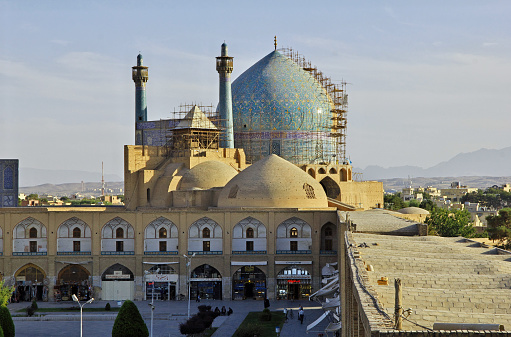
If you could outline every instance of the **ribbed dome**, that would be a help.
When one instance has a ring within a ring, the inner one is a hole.
[[[208,161],[206,162],[200,163],[184,174],[179,186],[179,190],[203,189],[204,190],[216,187],[224,187],[231,179],[237,175],[237,170],[230,166],[222,162],[216,161]]]
[[[324,208],[328,207],[327,197],[321,185],[315,180],[303,171],[294,165],[276,155],[272,155],[266,157],[250,166],[236,176],[224,187],[220,193],[218,201],[218,207],[267,207],[290,208]]]
[[[332,124],[332,105],[330,97],[314,77],[289,58],[277,51],[273,51],[255,64],[238,77],[232,84],[233,116],[234,120],[235,146],[244,148],[248,161],[256,161],[271,153],[278,154],[287,160],[297,164],[309,163],[315,160],[324,161],[330,160],[333,153],[333,140],[326,135],[330,131],[327,126]],[[297,161],[297,154],[303,156],[304,150],[308,145],[310,157]],[[310,131],[318,132],[313,137]]]

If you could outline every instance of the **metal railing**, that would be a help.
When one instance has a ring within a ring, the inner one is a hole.
[[[133,251],[103,251],[102,250],[101,255],[135,255],[135,252]]]

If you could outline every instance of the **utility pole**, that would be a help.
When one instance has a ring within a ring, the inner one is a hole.
[[[398,330],[402,330],[402,316],[403,312],[402,303],[402,286],[401,279],[395,279],[395,329]]]

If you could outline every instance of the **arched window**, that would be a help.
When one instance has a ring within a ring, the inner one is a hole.
[[[202,234],[203,234],[202,237],[205,238],[210,238],[210,232],[209,228],[204,228]]]
[[[331,236],[333,235],[333,231],[331,227],[326,227],[325,230],[325,236]]]
[[[167,238],[167,229],[163,227],[164,228],[160,228],[159,233],[159,238]]]
[[[254,238],[254,230],[252,228],[248,228],[246,231],[246,238]]]
[[[297,228],[293,227],[292,229],[291,227],[290,233],[290,237],[293,238],[297,238],[298,236],[298,232]]]
[[[117,228],[116,231],[116,238],[124,238],[124,229],[122,228]]]
[[[81,229],[77,227],[76,226],[73,230],[73,238],[80,238],[81,236]]]
[[[37,229],[33,227],[31,229],[30,227],[29,234],[29,238],[37,238]]]

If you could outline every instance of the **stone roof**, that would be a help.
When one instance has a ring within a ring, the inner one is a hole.
[[[364,232],[381,233],[399,235],[417,235],[419,232],[417,223],[415,222],[394,216],[397,212],[381,209],[375,209],[361,212],[360,211],[350,212],[341,212],[344,218],[347,216],[350,221],[355,225],[354,231],[359,232]]]
[[[417,207],[405,207],[407,208],[403,208],[398,211],[399,212],[403,214],[422,214],[429,215],[430,213],[430,212],[424,209]]]
[[[431,236],[419,237],[409,237],[381,235],[362,233],[351,233],[350,238],[351,249],[359,253],[354,255],[356,260],[361,260],[365,267],[359,269],[366,288],[376,297],[381,307],[389,316],[393,316],[395,298],[394,279],[402,279],[402,305],[405,310],[411,308],[411,313],[407,320],[403,320],[403,329],[408,330],[426,330],[422,327],[431,328],[435,322],[451,323],[502,324],[506,330],[511,330],[511,317],[509,313],[511,306],[511,253],[504,255],[498,255],[498,249],[484,248],[478,243],[462,238],[447,238]],[[389,278],[389,285],[378,285],[377,281],[383,277]],[[369,304],[374,308],[374,302]]]
[[[322,186],[305,172],[294,165],[276,155],[270,155],[246,168],[236,176],[224,187],[220,193],[218,201],[218,207],[268,207],[291,208],[328,208],[328,203],[327,198]]]
[[[187,129],[191,128],[196,129],[204,129],[217,130],[217,128],[209,119],[199,108],[198,106],[194,106],[185,116],[174,129]]]
[[[200,189],[206,190],[215,187],[224,187],[233,177],[237,175],[238,171],[232,167],[222,162],[212,160],[212,161],[203,162],[195,166],[190,170],[184,173],[179,186],[179,190]]]

